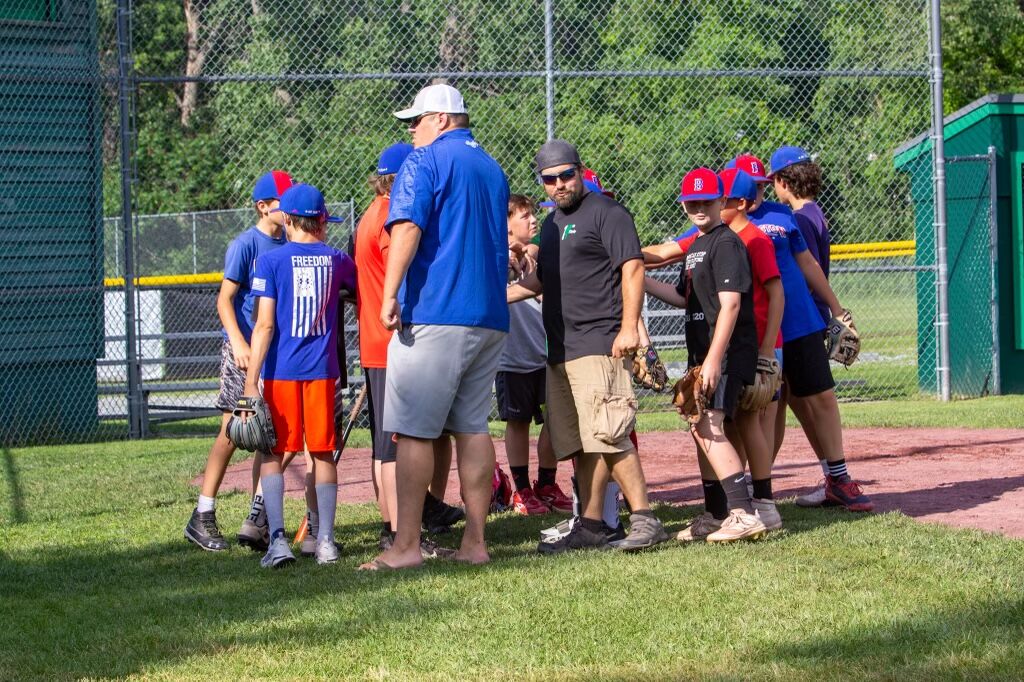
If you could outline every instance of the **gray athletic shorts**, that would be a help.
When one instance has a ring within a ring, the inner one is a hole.
[[[485,328],[445,325],[417,325],[405,325],[389,342],[383,422],[383,431],[424,439],[434,439],[445,431],[453,433],[488,433],[493,384],[507,333]]]
[[[230,342],[224,339],[221,349],[220,389],[214,406],[222,411],[231,412],[236,407],[238,399],[242,397],[247,373],[237,367]]]

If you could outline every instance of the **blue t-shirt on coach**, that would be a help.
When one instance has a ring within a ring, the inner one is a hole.
[[[336,343],[338,331],[339,290],[355,291],[355,264],[346,254],[321,242],[313,243],[291,242],[262,256],[257,261],[252,286],[254,296],[272,298],[276,301],[274,334],[261,372],[264,379],[294,380],[336,379],[340,376]]]
[[[772,240],[784,290],[785,304],[781,327],[784,343],[823,330],[825,326],[812,298],[805,278],[794,257],[808,248],[791,210],[786,205],[765,201],[757,209],[748,214],[748,218]]]
[[[259,256],[287,243],[284,235],[276,239],[265,235],[257,226],[252,226],[229,243],[225,256],[224,278],[238,284],[239,288],[233,300],[233,305],[238,326],[247,342],[251,339],[253,320],[254,298],[251,292],[251,281],[256,261]],[[223,339],[228,340],[227,332],[222,329]]]
[[[468,129],[454,129],[443,134],[430,145],[416,149],[409,155],[399,171],[392,189],[387,227],[401,221],[412,221],[422,232],[419,245],[398,295],[403,324],[429,324],[473,326],[508,332],[509,315],[506,297],[508,257],[507,210],[509,191],[506,177],[499,164],[481,148]]]

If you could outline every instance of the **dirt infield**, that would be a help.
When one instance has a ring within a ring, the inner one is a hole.
[[[1024,430],[950,429],[847,429],[844,436],[851,472],[862,484],[880,512],[896,510],[920,520],[961,527],[971,527],[1024,539]],[[644,469],[654,498],[664,501],[687,504],[702,502],[694,445],[685,431],[641,433],[639,440]],[[774,488],[778,499],[806,493],[821,479],[821,471],[801,430],[790,429],[775,469]],[[369,449],[355,449],[345,452],[341,461],[339,502],[360,503],[374,499],[369,474]],[[251,466],[247,461],[231,466],[224,481],[224,489],[248,490]],[[304,467],[299,461],[286,474],[286,493],[301,498]],[[458,482],[453,469],[447,495],[449,501],[457,500]],[[569,467],[561,468],[558,476],[567,491]],[[494,441],[500,462],[506,466],[502,441]]]

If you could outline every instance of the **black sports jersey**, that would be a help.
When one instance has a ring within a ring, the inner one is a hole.
[[[722,224],[700,235],[688,248],[677,291],[686,301],[686,321],[685,332],[690,366],[702,363],[706,357],[721,308],[718,293],[722,291],[740,292],[741,296],[739,314],[723,360],[722,373],[737,376],[746,383],[753,383],[757,359],[757,335],[753,307],[751,267],[747,250],[741,239],[726,226]]]

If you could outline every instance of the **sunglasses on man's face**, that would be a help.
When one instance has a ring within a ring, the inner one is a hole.
[[[572,179],[576,176],[578,170],[575,166],[556,174],[541,174],[540,178],[544,185],[553,185],[559,180],[566,182]]]
[[[416,128],[422,120],[427,117],[437,115],[436,112],[428,112],[420,115],[410,121],[410,128]]]

